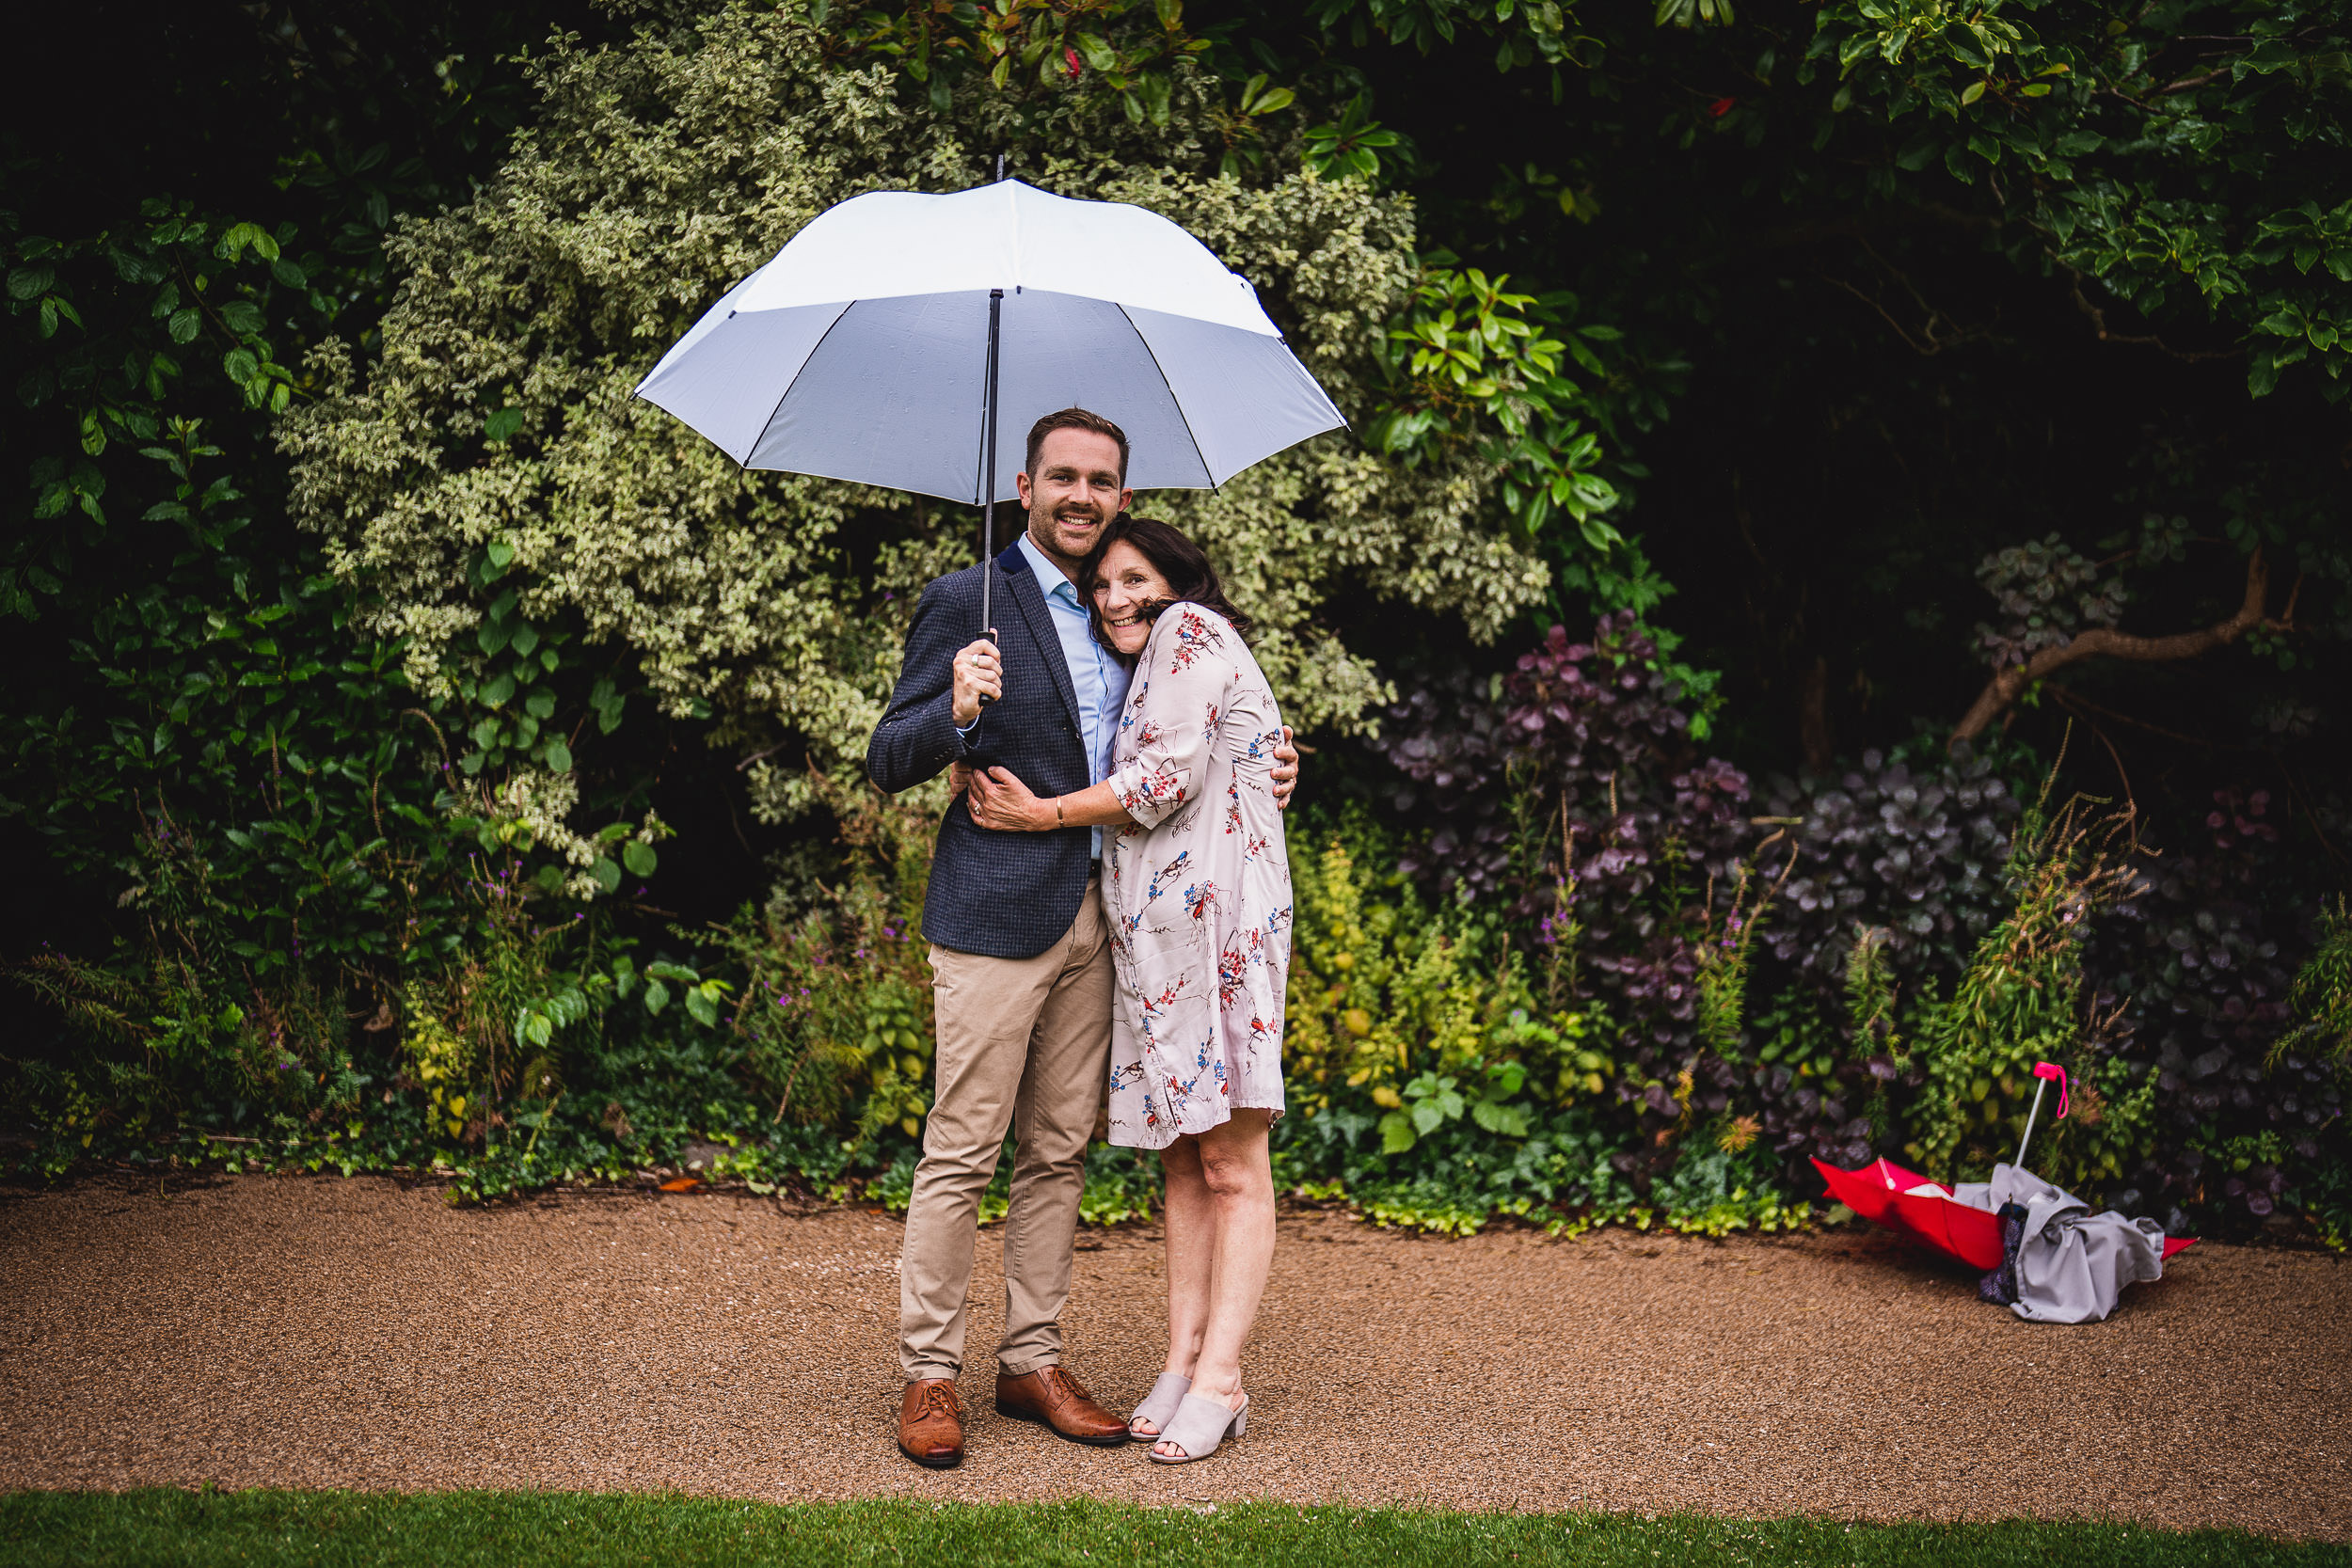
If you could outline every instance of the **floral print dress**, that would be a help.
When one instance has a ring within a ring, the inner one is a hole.
[[[1106,842],[1103,890],[1118,980],[1111,1058],[1109,1139],[1117,1146],[1163,1148],[1182,1133],[1200,1133],[1227,1120],[1233,1107],[1284,1108],[1280,1043],[1294,904],[1280,815],[1271,795],[1270,771],[1282,723],[1270,685],[1226,618],[1198,605],[1178,602],[1162,612],[1136,665],[1113,750],[1110,784],[1136,825],[1113,831]]]

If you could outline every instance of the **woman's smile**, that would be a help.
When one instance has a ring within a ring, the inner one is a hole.
[[[1098,614],[1107,638],[1120,654],[1130,658],[1139,654],[1149,641],[1151,610],[1175,597],[1170,583],[1148,557],[1123,539],[1104,553],[1092,589]]]

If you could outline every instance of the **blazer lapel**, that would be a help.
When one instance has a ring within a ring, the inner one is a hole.
[[[1018,553],[1017,546],[1003,553],[997,568],[1009,597],[1019,606],[1028,630],[1051,675],[1076,733],[1085,732],[1068,660],[1036,572]]]

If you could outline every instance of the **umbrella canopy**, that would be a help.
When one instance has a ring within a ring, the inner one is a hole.
[[[1284,343],[1248,283],[1173,222],[1133,205],[1065,199],[1009,179],[956,194],[873,193],[843,202],[817,217],[761,269],[733,287],[636,388],[746,467],[801,472],[970,502],[1014,498],[1029,423],[1047,412],[1080,405],[1120,423],[1134,444],[1128,483],[1135,488],[1210,488],[1272,453],[1345,421]]]
[[[1812,1162],[1827,1184],[1830,1195],[1863,1217],[1910,1236],[1980,1271],[2001,1267],[2005,1253],[1998,1213],[1963,1202],[1950,1190],[1882,1158],[1856,1171],[1846,1171],[1815,1158]],[[2168,1237],[2161,1255],[2167,1259],[2194,1243],[2193,1239]]]

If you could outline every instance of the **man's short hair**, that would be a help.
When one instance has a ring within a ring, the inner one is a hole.
[[[1043,440],[1051,432],[1067,429],[1083,430],[1108,436],[1116,443],[1120,455],[1120,477],[1123,487],[1130,453],[1129,440],[1121,428],[1109,420],[1087,410],[1074,406],[1042,416],[1030,429],[1026,442],[1025,471],[1035,476],[1039,455]]]

